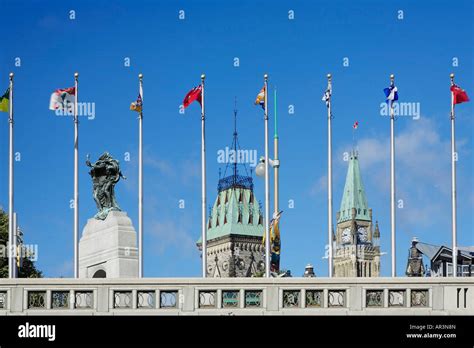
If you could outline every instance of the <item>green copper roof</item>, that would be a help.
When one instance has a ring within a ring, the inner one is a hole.
[[[338,223],[352,219],[352,208],[355,208],[356,212],[355,219],[370,221],[369,210],[364,188],[362,182],[359,165],[358,154],[353,152],[350,157],[344,190],[339,213],[340,213]]]
[[[219,192],[213,206],[207,225],[207,241],[211,240],[229,235],[236,235],[262,237],[264,233],[263,220],[263,216],[260,211],[259,205],[254,196],[252,189],[238,186],[232,186]],[[201,237],[197,243],[201,244]]]

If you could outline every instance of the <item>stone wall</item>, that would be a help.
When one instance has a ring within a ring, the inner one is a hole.
[[[474,315],[474,282],[472,278],[402,278],[205,278],[84,279],[3,279],[0,285],[0,315],[210,315],[356,315]]]

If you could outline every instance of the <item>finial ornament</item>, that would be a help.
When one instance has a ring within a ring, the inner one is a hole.
[[[79,75],[78,71],[77,73],[76,71],[74,74],[75,79],[77,80]]]
[[[202,73],[201,78],[203,81],[206,77],[206,75],[204,74],[203,75]]]
[[[268,74],[264,74],[264,79],[267,80],[268,80]]]
[[[330,80],[331,80],[332,76],[329,72],[327,75],[327,79]]]
[[[12,71],[9,75],[10,80],[13,80],[14,74]]]
[[[141,73],[140,72],[138,76],[140,80],[143,79],[143,74]]]

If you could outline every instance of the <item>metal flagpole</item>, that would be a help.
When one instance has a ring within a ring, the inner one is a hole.
[[[78,167],[78,150],[79,144],[78,135],[78,123],[79,125],[78,116],[78,78],[79,74],[77,72],[74,74],[75,82],[75,94],[74,117],[74,127],[75,131],[74,140],[74,278],[79,278],[79,264],[78,257],[79,259],[78,241],[79,219],[79,200]]]
[[[201,120],[202,132],[201,137],[201,160],[202,182],[202,214],[201,218],[202,245],[202,275],[204,279],[207,275],[207,244],[206,221],[206,157],[205,153],[206,149],[205,144],[205,84],[204,82],[205,78],[205,74],[201,74]]]
[[[274,211],[276,217],[279,211],[279,170],[280,164],[278,151],[279,153],[279,138],[277,130],[277,91],[275,87],[274,94],[274,160],[273,164],[274,172]],[[280,269],[278,261],[278,266],[276,270],[278,273]],[[280,239],[280,255],[281,253],[281,237]],[[276,226],[273,227],[276,228]]]
[[[139,90],[140,96],[142,103],[141,110],[139,113],[139,135],[138,164],[138,216],[138,230],[138,258],[139,264],[138,277],[141,278],[143,277],[143,136],[142,132],[143,120],[143,74],[138,74],[139,80]]]
[[[395,154],[394,131],[394,110],[393,106],[394,100],[389,100],[390,104],[390,153],[391,155],[390,160],[391,200],[391,254],[392,258],[391,263],[391,276],[396,278],[396,259],[395,236]],[[394,76],[392,73],[390,76],[390,86],[393,87],[394,85]]]
[[[457,277],[457,232],[456,209],[456,159],[455,128],[454,93],[455,92],[451,92],[451,157],[451,171],[452,179],[451,183],[452,189],[452,253],[453,273],[453,277]],[[454,84],[454,75],[452,72],[450,75],[451,82],[451,86],[455,85]]]
[[[20,257],[17,245],[18,233],[17,228],[17,214],[16,211],[13,215],[13,248],[14,252],[13,257],[14,257],[13,264],[13,276],[14,278],[18,278],[18,272],[17,257]]]
[[[279,137],[277,131],[277,91],[275,88],[274,93],[274,167],[273,165],[274,171],[274,211],[276,215],[279,211],[279,157],[278,153]]]
[[[331,277],[333,276],[333,242],[332,237],[333,225],[332,214],[333,216],[332,187],[332,134],[331,121],[332,117],[331,110],[332,80],[332,75],[327,73],[328,84],[327,89],[329,92],[327,109],[328,113],[328,174],[328,276]]]
[[[270,232],[269,230],[270,212],[269,181],[269,150],[268,117],[268,76],[266,73],[264,76],[264,110],[265,132],[265,274],[267,278],[270,277]]]
[[[14,257],[15,257],[14,249],[13,248],[15,244],[14,241],[14,175],[14,165],[13,161],[14,149],[14,139],[13,126],[14,122],[13,117],[13,80],[14,74],[10,72],[9,79],[10,80],[9,87],[9,225],[9,237],[8,250],[9,278],[15,278],[14,265],[15,261]]]

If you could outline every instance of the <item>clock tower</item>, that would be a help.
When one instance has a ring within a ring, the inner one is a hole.
[[[379,244],[380,234],[377,221],[373,226],[372,217],[372,209],[368,208],[368,205],[361,177],[357,151],[353,151],[350,155],[348,170],[343,195],[339,212],[337,214],[337,223],[336,234],[334,240],[334,271],[333,273],[335,277],[378,277],[380,274],[380,248]]]

